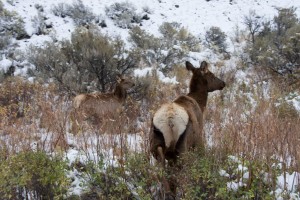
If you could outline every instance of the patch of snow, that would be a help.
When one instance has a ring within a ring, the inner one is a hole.
[[[152,67],[146,67],[148,68],[140,69],[135,69],[134,72],[134,76],[137,77],[144,77],[148,75],[152,75]]]
[[[162,72],[157,70],[157,74],[159,78],[159,80],[160,80],[165,83],[170,83],[175,84],[179,83],[176,81],[176,77],[170,78],[165,76]]]
[[[290,192],[295,192],[299,184],[300,174],[298,172],[294,172],[290,174],[291,173],[285,172],[285,174],[281,174],[281,175],[277,177],[277,183],[280,188],[284,190],[288,190]]]
[[[237,182],[239,183],[232,181],[231,182],[227,182],[227,187],[229,190],[236,191],[241,187],[245,185],[241,182]]]
[[[0,61],[0,71],[4,71],[4,73],[6,73],[12,65],[13,63],[11,60],[7,59],[5,57],[1,60]]]
[[[247,74],[242,70],[237,70],[235,76],[236,82],[240,84],[245,83],[246,85],[247,81]]]
[[[144,77],[149,75],[152,76],[153,69],[152,67],[148,67],[143,69],[138,69],[134,70],[134,76],[139,77]],[[165,76],[161,71],[157,70],[156,73],[160,81],[164,82],[162,83],[168,83],[175,84],[179,83],[176,81],[176,77],[170,78]]]

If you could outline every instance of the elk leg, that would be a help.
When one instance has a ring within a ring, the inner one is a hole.
[[[173,197],[174,195],[171,189],[169,181],[165,176],[163,176],[162,181],[162,183],[164,187],[165,195],[165,199],[174,199]],[[160,145],[158,148],[157,146],[158,160],[159,162],[162,166],[165,172],[165,156],[163,152],[163,149]]]
[[[162,166],[164,170],[165,168],[165,158],[162,147],[160,146],[157,147],[158,159],[159,162]]]

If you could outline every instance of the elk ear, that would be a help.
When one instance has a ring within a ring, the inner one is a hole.
[[[202,63],[200,65],[200,70],[204,72],[205,73],[207,73],[209,71],[208,68],[208,63],[206,61],[202,61]]]
[[[192,71],[192,73],[195,69],[195,67],[188,61],[186,61],[186,68],[188,71]]]

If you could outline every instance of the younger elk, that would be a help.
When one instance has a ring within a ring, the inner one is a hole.
[[[73,115],[72,131],[77,132],[82,122],[88,120],[93,122],[98,123],[104,119],[113,119],[121,114],[127,95],[127,90],[131,88],[135,85],[133,81],[129,79],[125,78],[121,76],[117,76],[117,83],[113,92],[111,93],[96,93],[80,94],[75,97],[73,101],[74,114]]]
[[[225,83],[208,70],[208,64],[204,60],[201,64],[200,68],[195,68],[188,60],[186,63],[186,69],[193,74],[191,79],[188,94],[180,96],[172,102],[164,104],[154,114],[150,130],[150,150],[153,155],[165,169],[165,160],[167,160],[169,165],[173,166],[176,162],[177,158],[181,156],[185,152],[193,147],[204,148],[204,138],[202,133],[203,125],[203,112],[206,106],[207,102],[208,93],[217,90],[221,90],[225,87]],[[170,185],[166,179],[163,180],[164,189],[167,197],[172,199],[176,194],[176,185]]]

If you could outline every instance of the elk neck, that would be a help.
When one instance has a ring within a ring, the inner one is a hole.
[[[126,91],[121,85],[117,84],[115,88],[114,93],[113,93],[116,98],[117,96],[117,98],[120,102],[124,102],[127,96],[127,92]]]
[[[194,99],[195,99],[202,111],[203,113],[205,109],[207,104],[208,92],[206,90],[202,90],[194,91],[191,90],[187,95],[188,96]]]

